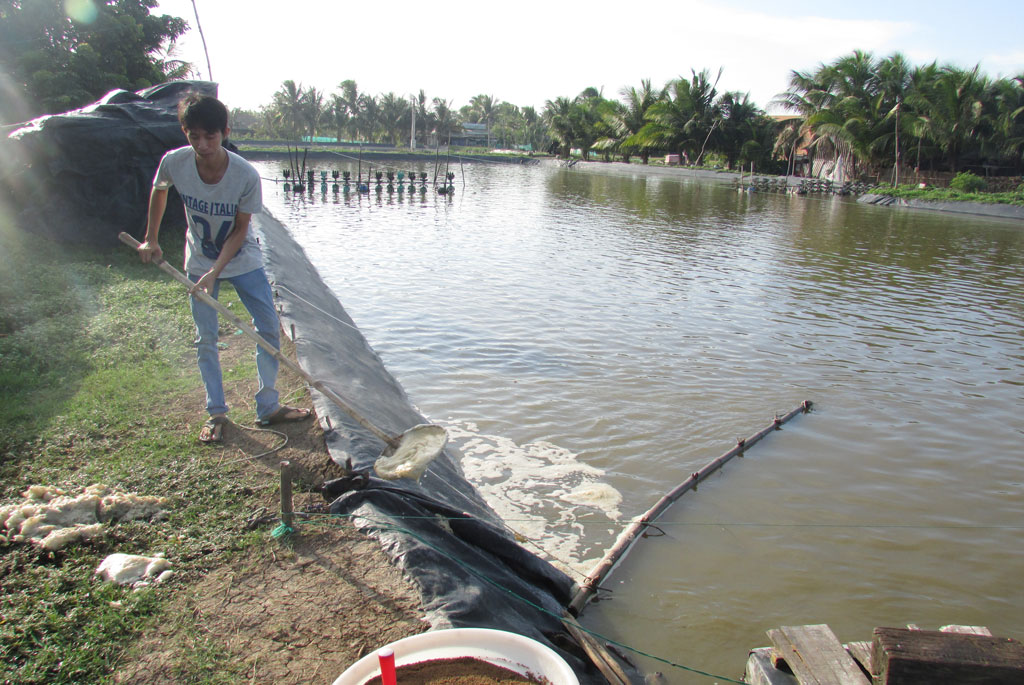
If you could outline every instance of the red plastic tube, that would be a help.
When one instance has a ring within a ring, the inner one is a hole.
[[[394,651],[390,648],[385,647],[380,649],[377,653],[380,666],[382,685],[397,685]]]

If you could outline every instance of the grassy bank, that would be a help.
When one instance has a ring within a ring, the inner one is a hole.
[[[930,187],[922,189],[912,185],[902,185],[895,187],[883,185],[871,189],[872,194],[883,195],[903,199],[910,199],[940,202],[970,202],[988,204],[1003,204],[1024,206],[1024,186],[1012,192],[963,192],[950,188],[934,188]]]
[[[202,414],[202,398],[191,345],[192,325],[183,289],[150,265],[142,265],[128,248],[99,250],[81,246],[64,247],[30,238],[7,223],[0,223],[0,459],[0,504],[16,503],[25,489],[32,484],[55,485],[69,492],[94,483],[170,498],[168,521],[113,524],[99,541],[48,554],[27,543],[0,543],[0,683],[99,683],[107,680],[128,643],[156,620],[180,622],[182,638],[195,644],[190,657],[175,664],[178,682],[214,682],[230,678],[236,668],[182,616],[168,616],[165,611],[171,592],[158,586],[138,591],[97,581],[92,573],[108,553],[167,554],[180,580],[194,577],[267,536],[244,528],[255,495],[273,496],[273,480],[210,478],[208,452],[194,440]],[[252,354],[242,355],[225,371],[228,378],[254,375]],[[181,254],[181,245],[168,240],[164,247],[169,255]],[[242,408],[234,420],[251,419]],[[235,296],[227,287],[226,302]]]

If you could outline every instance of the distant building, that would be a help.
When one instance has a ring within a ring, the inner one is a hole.
[[[454,146],[467,147],[488,147],[488,129],[486,123],[465,123],[460,126],[458,130],[452,132],[450,139],[450,144]],[[438,140],[437,132],[433,131],[430,135],[428,143],[430,147],[444,146],[449,144],[449,140]]]

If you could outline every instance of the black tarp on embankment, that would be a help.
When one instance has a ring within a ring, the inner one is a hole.
[[[334,514],[359,514],[354,522],[379,539],[385,551],[415,583],[432,628],[479,627],[511,631],[539,641],[559,651],[579,675],[581,683],[605,682],[572,640],[559,618],[571,599],[574,585],[570,578],[520,546],[463,475],[451,448],[444,450],[418,482],[408,479],[385,481],[372,476],[367,486],[341,494],[331,505]],[[306,372],[348,401],[361,414],[391,435],[426,422],[356,327],[284,226],[266,212],[254,216],[253,227],[258,233],[286,333],[294,332],[297,358]],[[314,389],[314,405],[326,432],[330,454],[339,464],[351,460],[354,471],[370,471],[385,445]]]
[[[133,93],[121,90],[112,91],[94,104],[67,113],[44,116],[16,127],[0,140],[0,188],[6,204],[17,212],[17,225],[42,237],[89,244],[115,244],[120,230],[137,235],[145,228],[148,200],[155,172],[164,152],[188,144],[176,115],[177,104],[186,91],[217,96],[217,84],[203,81],[174,81]],[[164,225],[183,225],[184,213],[176,193],[170,195]]]

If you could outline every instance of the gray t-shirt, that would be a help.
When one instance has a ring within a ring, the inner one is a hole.
[[[228,151],[228,167],[222,179],[216,184],[207,184],[200,178],[196,165],[195,153],[191,145],[167,152],[162,158],[153,183],[154,188],[166,189],[173,185],[183,199],[188,224],[185,254],[185,270],[190,274],[202,276],[211,269],[234,225],[237,211],[253,214],[262,210],[262,195],[260,178],[256,169],[240,156]],[[249,231],[246,241],[220,274],[220,278],[228,278],[247,273],[263,266],[262,254],[253,233]]]

